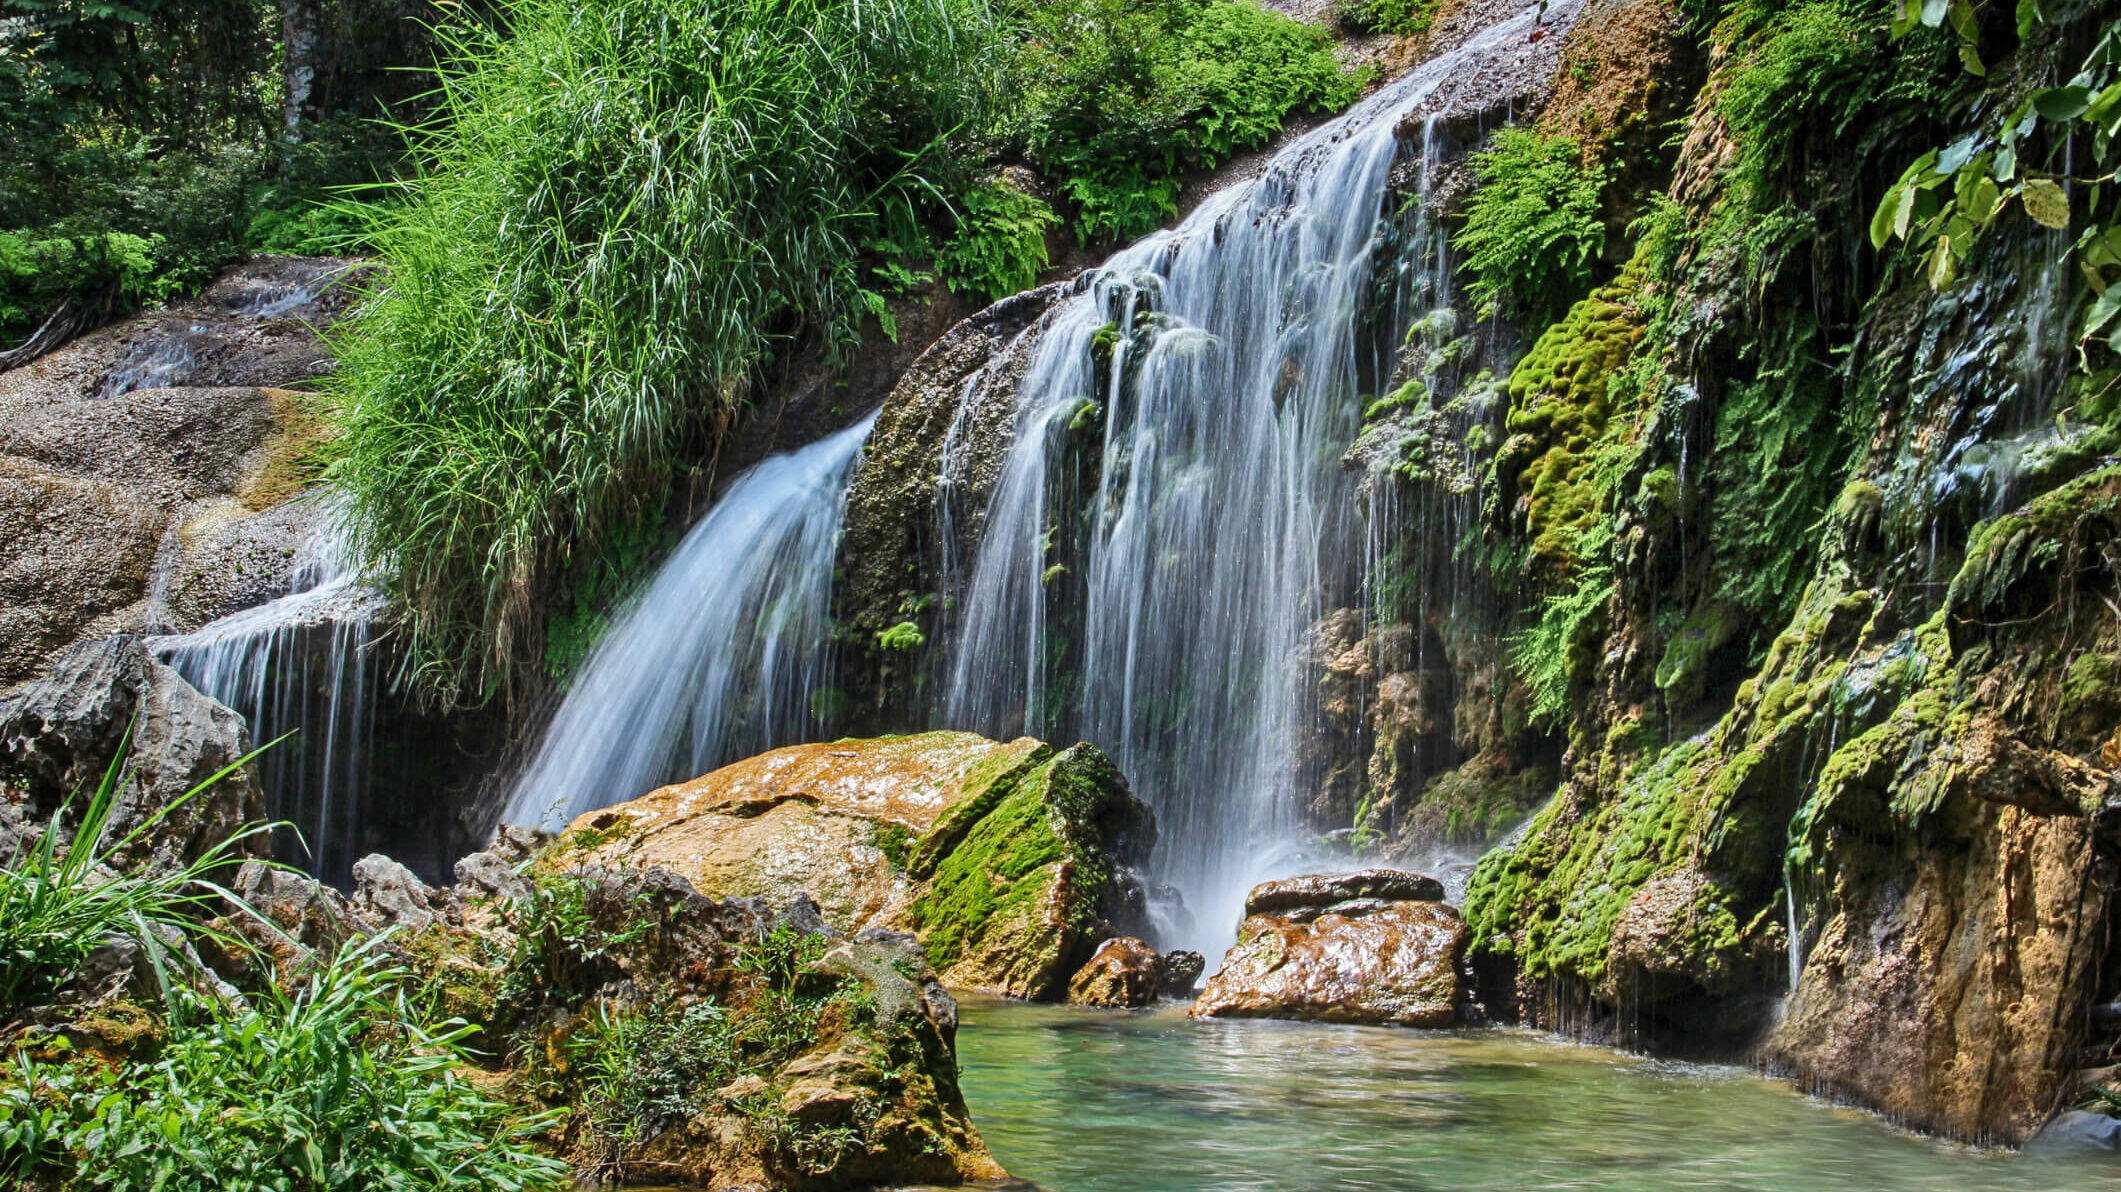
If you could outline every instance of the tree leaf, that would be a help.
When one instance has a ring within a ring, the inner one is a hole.
[[[2043,119],[2058,122],[2070,121],[2085,113],[2090,107],[2093,97],[2089,88],[2077,84],[2047,89],[2033,96],[2033,105]]]
[[[2032,179],[2023,184],[2021,197],[2028,215],[2043,225],[2052,228],[2067,228],[2070,221],[2070,206],[2066,195],[2058,184],[2049,179]]]
[[[1887,191],[1880,201],[1870,224],[1870,239],[1875,250],[1883,250],[1887,243],[1894,236],[1898,220],[1898,213],[1905,193],[1904,186],[1895,186]]]
[[[1920,15],[1921,22],[1925,27],[1936,28],[1941,26],[1947,14],[1950,0],[1922,0]]]
[[[1981,60],[1976,46],[1970,42],[1963,42],[1959,45],[1958,54],[1964,70],[1977,77],[1986,77],[1987,71]]]
[[[2086,315],[2083,334],[2086,339],[2096,334],[2121,311],[2121,286],[2109,286],[2096,300]]]
[[[2015,177],[2016,155],[2015,147],[2006,144],[1998,150],[1993,167],[1992,176],[1998,182],[2009,182]]]
[[[1948,236],[1941,236],[1933,248],[1928,266],[1928,277],[1931,287],[1936,290],[1947,289],[1956,278],[1956,257],[1952,247],[1952,239]]]
[[[1968,189],[1967,195],[1962,201],[1962,206],[1971,221],[1978,227],[1985,228],[1994,218],[2001,208],[1999,187],[1992,179],[1984,175],[1979,177]]]
[[[1979,133],[1970,133],[1945,148],[1939,155],[1934,168],[1939,174],[1953,174],[1959,171],[1972,156],[1980,141]]]

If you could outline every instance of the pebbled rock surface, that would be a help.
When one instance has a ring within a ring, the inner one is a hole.
[[[1087,745],[1060,750],[1027,737],[1004,743],[965,733],[931,734],[780,749],[575,820],[552,854],[553,862],[663,867],[718,897],[761,897],[784,904],[799,890],[814,895],[825,923],[850,936],[872,926],[917,936],[950,985],[1034,998],[1062,997],[1068,978],[1101,940],[1135,929],[1144,915],[1143,885],[1133,872],[1155,840],[1153,818],[1108,760]]]
[[[1272,908],[1248,911],[1237,940],[1196,1001],[1191,1013],[1199,1017],[1264,1017],[1441,1028],[1455,1024],[1470,992],[1462,967],[1469,933],[1456,911],[1433,898],[1390,898],[1360,893],[1372,889],[1430,892],[1434,879],[1385,870],[1337,878],[1302,878],[1255,887],[1247,906]]]
[[[93,791],[131,732],[127,768],[104,838],[112,847],[206,779],[236,763],[251,747],[243,718],[195,689],[175,671],[155,660],[138,637],[121,636],[75,645],[62,656],[49,675],[0,695],[0,854],[13,855],[14,844],[36,833],[72,791]],[[210,791],[183,804],[116,857],[121,864],[176,869],[265,815],[253,768],[245,766],[218,782]],[[263,836],[241,841],[234,856],[254,855],[264,849]]]

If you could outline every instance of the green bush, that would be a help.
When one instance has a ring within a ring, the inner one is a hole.
[[[413,677],[441,699],[483,700],[542,657],[540,614],[581,552],[662,503],[673,468],[737,415],[771,360],[808,334],[844,350],[864,313],[886,310],[864,267],[861,245],[889,237],[961,168],[947,154],[945,134],[989,121],[993,24],[978,0],[740,0],[723,6],[640,0],[585,6],[566,0],[510,0],[503,15],[510,34],[466,40],[443,86],[443,123],[421,146],[435,163],[371,232],[391,266],[389,284],[358,315],[333,386],[347,415],[335,482],[352,497],[357,550],[396,596]]]
[[[479,1189],[497,1192],[570,1186],[570,1169],[531,1150],[528,1138],[551,1125],[549,1118],[523,1116],[464,1080],[457,1045],[470,1027],[421,1023],[403,999],[404,971],[387,966],[373,941],[348,947],[292,998],[270,990],[246,1006],[209,1002],[178,991],[165,1038],[150,1062],[118,1066],[40,1062],[21,1051],[0,1081],[0,1170],[22,1178],[41,1175],[57,1187],[133,1192],[210,1187],[232,1192],[345,1189]]]
[[[1603,164],[1584,166],[1578,144],[1568,136],[1546,136],[1524,128],[1506,127],[1496,131],[1488,148],[1473,157],[1478,183],[1465,202],[1464,225],[1453,238],[1453,247],[1462,254],[1468,290],[1483,318],[1508,313],[1536,326],[1551,323],[1589,290],[1606,235],[1599,206],[1610,169]]]
[[[980,294],[991,301],[1031,288],[1048,263],[1045,233],[1060,221],[1046,201],[997,181],[973,187],[962,198],[957,233],[937,253],[937,265],[953,288]]]
[[[1407,35],[1428,32],[1441,0],[1349,0],[1339,10],[1339,18],[1343,26],[1357,32]]]
[[[1138,237],[1173,217],[1185,170],[1214,167],[1232,154],[1266,143],[1295,109],[1338,110],[1356,97],[1361,80],[1340,68],[1327,33],[1244,0],[1064,0],[1032,10],[1026,48],[1015,63],[1016,89],[1024,98],[1021,134],[1030,153],[1075,205],[1077,230],[1085,239]]]

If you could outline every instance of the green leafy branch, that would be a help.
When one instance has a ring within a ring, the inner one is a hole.
[[[1925,273],[1933,289],[1952,286],[1975,242],[2017,203],[2033,221],[2052,229],[2083,228],[2071,249],[2097,298],[2088,311],[2080,339],[2085,342],[2115,324],[2108,345],[2121,352],[2121,238],[2110,212],[2121,120],[2121,28],[2105,28],[2077,73],[2066,84],[2035,91],[1993,127],[1977,130],[1914,161],[1882,198],[1869,227],[1873,246],[1881,250],[1896,239],[1929,250]],[[1978,49],[1978,15],[1971,0],[1905,0],[1896,10],[1891,32],[1897,39],[1919,25],[1936,28],[1948,21],[1961,40],[1961,59],[1971,73],[1986,74]],[[2050,171],[2025,160],[2027,142],[2044,126],[2062,141],[2090,132],[2091,168],[2087,175]],[[2054,18],[2035,0],[2021,0],[2016,13],[2020,41]],[[2085,189],[2084,220],[2075,218],[2070,187]]]

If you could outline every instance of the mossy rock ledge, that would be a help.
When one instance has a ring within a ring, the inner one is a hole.
[[[850,935],[871,928],[912,933],[950,986],[1037,1000],[1061,999],[1069,979],[1103,939],[1144,933],[1144,889],[1135,871],[1155,842],[1154,818],[1109,758],[1087,743],[1061,748],[1027,737],[1001,743],[969,732],[933,733],[782,748],[576,819],[545,864],[664,867],[713,897],[762,897],[779,906],[801,891],[817,899],[827,924]]]

